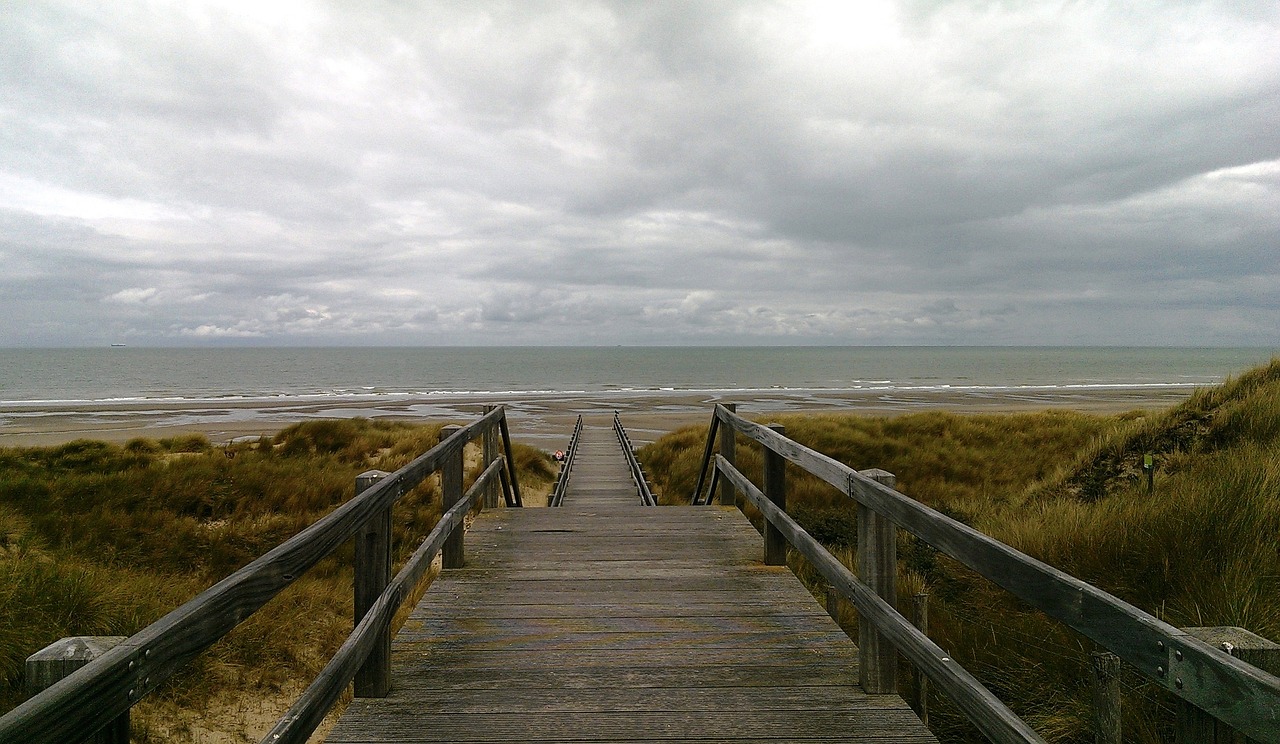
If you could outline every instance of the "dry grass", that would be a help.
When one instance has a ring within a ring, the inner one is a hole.
[[[367,469],[395,470],[437,443],[440,427],[360,420],[310,422],[288,428],[271,440],[216,449],[201,437],[132,441],[122,446],[82,440],[57,447],[0,449],[0,659],[0,711],[21,702],[21,668],[27,656],[59,638],[71,635],[130,635],[331,511],[354,494],[354,476]],[[270,724],[323,665],[352,628],[351,551],[349,544],[321,563],[175,677],[135,710],[135,741],[192,741],[217,728],[244,729],[243,722],[212,724],[199,710],[239,711]],[[399,565],[434,525],[441,511],[436,478],[431,478],[400,500],[393,517],[395,561]],[[549,483],[550,459],[533,448],[514,445],[522,485],[536,489]],[[278,701],[274,714],[249,714],[261,697]],[[466,476],[468,486],[478,473],[472,466]]]
[[[788,435],[855,468],[880,467],[896,473],[901,491],[1002,541],[1100,587],[1178,627],[1236,625],[1280,641],[1280,552],[1276,548],[1280,527],[1280,361],[1274,361],[1221,386],[1196,392],[1185,404],[1159,414],[1134,413],[1108,417],[1053,413],[970,416],[934,413],[879,419],[837,416],[783,417]],[[909,597],[920,589],[931,593],[931,635],[1051,742],[1092,742],[1087,661],[1093,645],[903,532],[899,537],[901,610],[909,614]],[[857,540],[854,509],[834,490],[789,468],[789,512],[849,563]],[[706,430],[694,427],[667,436],[639,453],[669,503],[686,503],[695,482]],[[1171,740],[1172,701],[1129,669],[1124,675],[1125,740],[1152,744]],[[944,741],[978,741],[977,736],[954,708],[934,700],[934,729]],[[739,439],[739,465],[758,482],[759,458],[755,444]],[[1141,465],[1144,454],[1155,456],[1155,494],[1148,495]],[[816,576],[797,563],[800,576],[815,584]]]

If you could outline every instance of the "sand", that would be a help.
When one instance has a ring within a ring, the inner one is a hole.
[[[1184,387],[1154,388],[1107,388],[1047,388],[993,389],[802,391],[789,390],[739,391],[731,395],[680,391],[658,391],[505,397],[469,396],[438,396],[398,399],[233,400],[210,402],[131,402],[65,405],[38,403],[0,405],[0,446],[54,445],[81,438],[121,442],[137,437],[166,437],[199,432],[218,444],[242,437],[270,435],[291,424],[312,419],[361,417],[426,422],[465,422],[480,414],[486,404],[506,404],[512,435],[517,441],[552,450],[566,442],[578,414],[590,422],[607,422],[617,410],[634,443],[642,444],[683,426],[708,422],[714,402],[734,402],[745,416],[766,416],[772,413],[845,413],[857,415],[892,415],[931,410],[945,410],[967,413],[991,413],[1051,409],[1104,413],[1168,408],[1185,400],[1192,390]]]

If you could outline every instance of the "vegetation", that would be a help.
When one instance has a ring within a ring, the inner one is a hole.
[[[121,446],[84,439],[56,447],[0,449],[0,678],[0,711],[22,702],[22,667],[27,656],[61,637],[72,635],[130,635],[331,511],[354,494],[354,475],[369,469],[395,470],[438,443],[440,427],[362,420],[308,422],[291,427],[270,439],[216,448],[199,435],[163,440],[138,439]],[[319,564],[135,710],[135,741],[188,740],[200,723],[181,711],[230,706],[237,696],[252,698],[276,692],[283,702],[308,683],[352,629],[351,547]],[[401,563],[436,522],[441,512],[436,479],[430,479],[400,500],[393,514],[395,561]],[[516,444],[514,453],[523,487],[534,494],[549,489],[552,467],[544,452]],[[467,485],[478,473],[478,457],[468,466]]]
[[[1280,642],[1280,551],[1280,363],[1279,359],[1216,388],[1199,390],[1180,406],[1164,412],[1101,416],[1054,412],[984,416],[927,413],[882,419],[847,416],[779,417],[790,437],[859,469],[878,466],[897,474],[899,490],[1020,550],[1098,586],[1178,627],[1236,625]],[[901,610],[909,616],[911,594],[929,592],[931,635],[1051,742],[1092,742],[1088,658],[1093,644],[1020,603],[996,587],[899,530]],[[855,509],[825,483],[789,473],[788,510],[836,554],[852,564],[856,536]],[[638,453],[668,503],[685,503],[694,488],[706,427],[678,430]],[[1129,669],[1123,676],[1126,742],[1171,741],[1172,699]],[[935,698],[931,723],[943,741],[979,740],[957,711]],[[756,444],[739,438],[738,465],[759,483],[760,458]],[[1145,454],[1155,456],[1154,492],[1149,494],[1141,466]],[[797,572],[815,584],[818,577],[801,565]]]
[[[1103,416],[1053,412],[977,416],[931,412],[890,418],[780,416],[788,436],[857,468],[880,467],[895,473],[902,492],[1017,548],[1115,594],[1176,626],[1237,625],[1280,641],[1280,551],[1280,359],[1216,388],[1201,390],[1170,411]],[[272,439],[217,448],[201,437],[132,441],[122,446],[82,440],[51,448],[0,448],[0,711],[18,704],[24,657],[64,635],[129,635],[352,497],[354,475],[369,468],[394,470],[438,442],[439,427],[355,420],[314,422],[291,427]],[[1087,662],[1091,644],[901,532],[899,591],[906,612],[913,593],[929,591],[932,636],[1049,740],[1072,744],[1091,741]],[[188,711],[276,695],[282,707],[311,678],[351,629],[350,550],[322,563],[138,707],[135,741],[190,740],[200,724]],[[857,535],[853,507],[830,487],[793,470],[789,476],[789,511],[838,555],[851,563]],[[686,503],[696,480],[706,429],[693,426],[670,434],[638,453],[666,503]],[[1171,739],[1172,700],[1131,670],[1124,673],[1126,740],[1153,744]],[[394,521],[397,562],[428,532],[440,513],[438,492],[431,479],[398,505]],[[555,475],[546,454],[517,444],[515,454],[527,503],[537,503]],[[978,740],[957,711],[934,697],[932,726],[944,741]],[[761,460],[754,443],[740,439],[738,463],[758,482]],[[1145,454],[1155,456],[1154,493],[1149,495],[1141,464]],[[806,566],[795,566],[802,577],[817,582]]]

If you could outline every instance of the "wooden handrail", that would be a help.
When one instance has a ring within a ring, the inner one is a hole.
[[[400,570],[314,681],[262,740],[262,744],[284,744],[305,743],[346,687],[372,649],[377,636],[389,627],[394,615],[430,566],[435,555],[439,553],[448,537],[463,523],[464,518],[493,478],[497,477],[503,461],[499,459],[492,462],[459,502],[442,515],[436,525]]]
[[[1280,743],[1280,679],[1217,649],[1102,590],[1027,555],[863,475],[847,466],[716,404],[715,419],[840,490],[850,498],[999,585],[1033,607],[1098,643],[1176,696],[1190,702],[1240,732],[1258,741]],[[877,628],[889,635],[889,628]]]
[[[500,406],[345,503],[321,519],[143,629],[93,661],[0,717],[0,741],[36,744],[79,741],[110,723],[204,650],[215,643],[351,537],[372,518],[390,507],[402,496],[453,457],[459,457],[465,444],[496,426],[502,431],[506,452],[510,452],[504,408]],[[519,505],[518,484],[511,469],[513,461],[508,455],[501,470],[509,487],[508,504]]]
[[[871,622],[893,641],[894,645],[955,701],[957,705],[988,739],[999,744],[1042,744],[1044,740],[967,671],[884,600],[859,581],[855,575],[783,511],[776,506],[749,479],[720,456],[715,455],[715,471],[734,483],[765,517],[826,579],[835,590],[853,602],[858,609],[860,621]]]
[[[656,506],[656,500],[649,487],[625,429],[622,424],[619,413],[615,410],[613,426],[624,454],[632,477],[643,504],[647,506]]]
[[[548,500],[548,507],[558,507],[562,505],[563,500],[574,458],[575,458],[583,425],[583,418],[580,414],[577,419],[564,457]]]

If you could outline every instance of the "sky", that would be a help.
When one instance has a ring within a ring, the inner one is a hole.
[[[684,345],[861,344],[1280,346],[1280,5],[1273,0],[1204,2],[440,2],[364,1],[56,2],[0,0],[0,346],[401,345]]]

